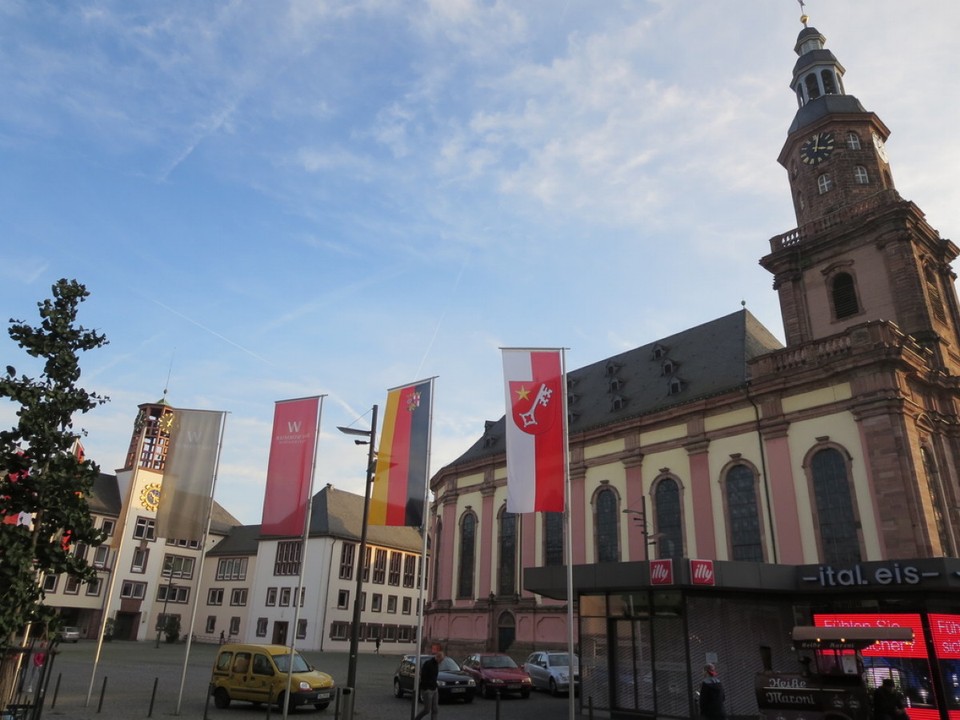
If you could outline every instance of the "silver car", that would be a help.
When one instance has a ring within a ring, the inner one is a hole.
[[[535,688],[548,690],[552,695],[569,692],[571,686],[569,654],[565,652],[538,651],[531,654],[524,664],[524,668],[530,676]],[[573,684],[575,694],[579,689],[579,668],[578,659],[574,656]]]

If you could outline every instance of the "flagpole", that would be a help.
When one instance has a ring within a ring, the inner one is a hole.
[[[323,396],[319,396],[318,408],[315,426],[315,441],[313,451],[313,462],[311,467],[305,517],[302,538],[302,546],[296,595],[294,599],[294,619],[289,646],[289,655],[286,688],[282,710],[284,720],[288,717],[290,692],[291,692],[296,637],[299,625],[301,602],[304,591],[303,579],[307,561],[307,553],[312,513],[312,505],[316,463],[320,432],[320,421],[322,414],[322,408]]]
[[[569,467],[569,427],[567,409],[567,395],[565,349],[561,348],[561,379],[562,401],[562,417],[564,428],[564,449],[563,454],[566,527],[567,587],[568,669],[569,690],[568,695],[568,720],[575,720],[575,673],[579,663],[574,653],[573,574],[573,558],[572,553],[573,545],[572,514],[571,510],[572,504],[571,485]]]
[[[112,597],[118,573],[118,565],[121,555],[126,534],[126,523],[132,501],[133,493],[141,463],[146,432],[147,418],[139,432],[137,447],[133,460],[126,502],[122,504],[120,517],[115,530],[115,535],[119,535],[119,539],[111,567],[106,599],[100,624],[96,651],[85,703],[85,707],[89,706],[98,669],[107,622],[111,608]],[[141,408],[140,413],[144,412]]]
[[[186,642],[184,660],[177,703],[174,715],[180,716],[182,700],[195,625],[196,613],[203,581],[202,571],[206,554],[206,542],[209,536],[214,505],[214,498],[226,421],[226,413],[221,412],[220,435],[218,442],[217,455],[214,466],[213,478],[211,486],[206,525],[201,541],[199,562],[197,572],[197,582],[192,605],[190,622]],[[171,578],[173,569],[171,565]]]
[[[428,565],[427,554],[429,522],[428,521],[429,473],[431,453],[434,397],[434,378],[430,378],[430,402],[428,410],[428,428],[426,460],[426,476],[424,484],[421,524],[422,537],[421,560],[418,605],[418,621],[416,637],[415,657],[414,690],[411,699],[411,719],[415,714],[419,690],[420,664],[419,660],[423,643],[424,605],[424,599]]]

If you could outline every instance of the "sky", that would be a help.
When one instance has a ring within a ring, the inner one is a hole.
[[[138,405],[165,398],[176,408],[228,411],[214,497],[244,524],[260,523],[275,401],[324,395],[315,483],[362,494],[367,452],[336,426],[369,429],[372,406],[385,407],[387,389],[435,376],[431,472],[457,459],[504,410],[501,347],[563,347],[571,370],[742,309],[743,305],[782,340],[782,324],[771,276],[757,264],[773,237],[796,227],[786,172],[776,161],[797,106],[790,84],[802,9],[795,0],[232,0],[198,3],[193,0],[0,0],[0,318],[38,323],[37,307],[59,278],[76,279],[90,291],[78,323],[106,334],[110,345],[82,355],[80,385],[111,399],[75,421],[89,456],[108,473],[122,467]],[[956,46],[960,5],[954,0],[808,0],[805,11],[846,70],[845,88],[892,130],[887,149],[897,187],[947,239],[960,232],[960,93]],[[35,376],[39,368],[2,332],[0,363]],[[0,426],[13,426],[16,406],[0,402]]]

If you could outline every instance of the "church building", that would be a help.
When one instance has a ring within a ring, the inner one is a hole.
[[[804,15],[790,84],[799,105],[777,159],[786,171],[798,226],[772,238],[759,264],[770,272],[781,308],[785,346],[745,309],[567,373],[572,537],[565,541],[563,513],[507,514],[504,418],[487,424],[476,443],[432,478],[430,601],[425,610],[425,640],[442,643],[455,658],[481,650],[507,652],[520,662],[533,650],[566,647],[567,602],[574,603],[582,705],[608,717],[692,717],[702,666],[715,662],[725,682],[728,716],[758,716],[753,677],[764,669],[797,669],[790,633],[795,625],[899,625],[914,629],[914,643],[870,659],[870,682],[892,676],[911,704],[911,717],[960,717],[960,416],[960,314],[951,266],[959,248],[930,225],[919,207],[899,194],[884,147],[891,130],[846,89],[843,67]],[[567,598],[565,547],[572,553],[574,598]]]

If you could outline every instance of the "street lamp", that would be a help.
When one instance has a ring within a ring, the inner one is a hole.
[[[374,462],[378,406],[373,404],[371,419],[371,429],[367,431],[338,426],[338,430],[346,434],[366,437],[368,440],[355,440],[355,444],[368,444],[368,456],[361,533],[358,560],[356,566],[356,584],[351,631],[347,681],[346,686],[352,689],[356,688],[356,675],[361,613],[361,599],[363,576],[363,569],[366,551],[370,495],[375,469]]]

